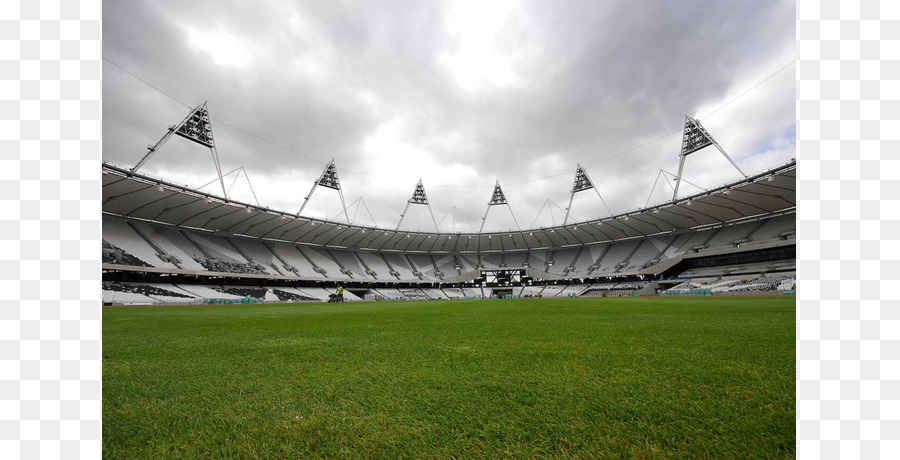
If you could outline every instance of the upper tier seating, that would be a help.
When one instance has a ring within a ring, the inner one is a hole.
[[[175,257],[182,269],[200,271],[207,270],[203,266],[194,259],[194,256],[202,257],[190,243],[176,230],[170,227],[155,225],[144,222],[131,222],[134,226],[149,238],[167,254]]]
[[[347,279],[350,277],[342,273],[340,267],[324,249],[313,247],[303,246],[305,247],[298,247],[299,251],[304,254],[315,266],[325,271],[325,276],[330,279]]]
[[[596,275],[611,274],[621,271],[621,268],[624,268],[623,264],[625,260],[643,241],[640,240],[636,241],[635,240],[613,244],[606,253],[601,260],[598,269],[591,274]]]
[[[313,266],[305,256],[300,251],[297,246],[279,243],[275,244],[271,243],[267,243],[280,260],[284,262],[282,265],[285,270],[295,274],[295,276],[306,279],[323,279],[325,275],[316,272]]]
[[[777,217],[767,220],[754,232],[749,236],[752,242],[782,239],[787,238],[795,238],[796,230],[796,216],[793,214]]]
[[[434,282],[450,280],[462,274],[470,274],[480,269],[520,268],[524,267],[572,278],[598,277],[639,272],[654,264],[679,255],[795,238],[796,221],[793,214],[765,220],[672,235],[661,235],[640,239],[547,250],[533,250],[504,253],[460,254],[407,254],[392,252],[352,251],[220,235],[209,232],[178,228],[136,221],[128,222],[115,216],[103,215],[103,262],[109,264],[149,266],[170,270],[225,272],[313,280],[345,280],[394,282],[417,281]]]
[[[388,281],[395,281],[398,279],[392,275],[391,271],[380,254],[376,253],[362,251],[357,254],[364,264],[372,271],[376,273],[374,279]]]
[[[126,254],[140,261],[143,266],[151,266],[169,269],[178,269],[173,263],[162,260],[159,256],[158,252],[131,227],[123,220],[105,215],[102,216],[103,238],[112,247],[119,248]],[[124,258],[125,261],[133,262],[132,259]],[[113,253],[113,257],[117,254]]]
[[[413,273],[408,264],[398,253],[382,253],[385,260],[400,276],[400,280],[414,280],[418,279]]]

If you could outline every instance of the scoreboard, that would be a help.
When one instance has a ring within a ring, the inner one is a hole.
[[[526,278],[524,269],[498,269],[496,270],[482,270],[480,278],[487,286],[510,286],[519,285],[530,280]]]

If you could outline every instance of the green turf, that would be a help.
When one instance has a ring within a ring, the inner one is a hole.
[[[795,302],[793,297],[746,298],[543,299],[238,306],[103,308],[103,453],[106,458],[226,457],[249,458],[349,457],[410,458],[556,457],[703,458],[781,458],[794,456]]]

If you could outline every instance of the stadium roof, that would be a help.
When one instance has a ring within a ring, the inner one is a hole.
[[[409,231],[354,225],[306,217],[232,200],[141,174],[107,163],[103,164],[102,211],[106,214],[231,235],[342,249],[405,252],[443,253],[508,252],[587,245],[727,225],[794,212],[796,208],[796,161],[733,183],[674,201],[608,217],[565,225],[515,231],[484,233],[462,232],[457,233]]]

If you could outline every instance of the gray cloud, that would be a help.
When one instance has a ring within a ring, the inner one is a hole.
[[[604,2],[523,2],[489,10],[462,2],[185,2],[148,1],[112,2],[104,6],[104,56],[187,105],[208,101],[224,170],[245,166],[263,205],[295,212],[326,162],[335,157],[348,203],[362,195],[380,225],[393,226],[420,176],[440,219],[455,205],[461,210],[457,225],[478,227],[495,180],[499,178],[521,225],[528,226],[549,198],[565,207],[577,161],[585,165],[614,213],[642,207],[660,168],[677,169],[678,133],[639,147],[679,128],[685,114],[703,117],[794,59],[794,4],[790,2]],[[702,121],[747,172],[757,172],[793,158],[794,82],[790,68]],[[184,116],[188,108],[106,62],[103,69],[104,159],[120,165],[132,166],[165,131]],[[214,177],[206,150],[176,138],[145,166],[145,172],[196,186]],[[685,177],[707,188],[737,178],[738,173],[714,150],[691,156]],[[585,219],[607,213],[594,193],[577,196],[572,214]],[[317,191],[306,213],[330,219],[338,213],[336,197]],[[433,226],[428,213],[416,208],[409,226],[426,229]],[[508,211],[493,209],[486,230],[512,226],[500,217]],[[246,187],[237,183],[232,197],[252,202]],[[551,224],[546,208],[536,225]],[[654,201],[665,200],[665,193],[656,192]]]

